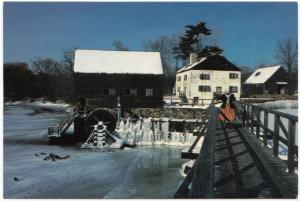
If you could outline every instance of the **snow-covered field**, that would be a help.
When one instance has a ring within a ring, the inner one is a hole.
[[[3,180],[4,188],[4,198],[172,198],[182,178],[180,172],[181,166],[186,160],[181,160],[180,153],[182,148],[163,146],[143,146],[132,149],[101,151],[82,150],[75,146],[50,146],[46,144],[46,136],[41,134],[47,127],[63,118],[64,114],[39,110],[35,107],[12,104],[4,106],[4,176]],[[50,152],[62,156],[70,156],[70,158],[53,161],[44,159]]]
[[[296,116],[298,116],[298,101],[296,100],[283,100],[281,101],[267,102],[259,105],[272,110],[278,111]],[[285,159],[287,155],[287,146],[280,142],[279,147],[279,155],[283,158]],[[268,128],[273,131],[274,131],[274,120],[275,116],[274,115],[270,113],[268,117]],[[281,117],[281,120],[286,129],[287,131],[288,129],[288,119]],[[296,123],[296,129],[295,142],[297,146],[298,144],[298,123]],[[281,128],[280,130],[279,128],[280,136],[286,139],[286,137],[283,132]],[[264,118],[264,113],[262,111],[260,119],[261,118],[262,122]],[[273,141],[269,140],[269,144],[271,145]],[[263,132],[262,129],[261,132]]]

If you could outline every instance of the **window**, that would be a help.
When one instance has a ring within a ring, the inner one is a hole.
[[[238,73],[229,73],[229,78],[232,79],[238,79]]]
[[[221,94],[222,92],[222,87],[216,87],[216,92],[217,94]]]
[[[238,87],[236,86],[229,86],[229,91],[232,93],[238,93]]]
[[[258,72],[254,75],[257,76],[258,76],[262,73],[260,72]]]
[[[177,78],[177,81],[181,81],[181,77],[179,75]]]
[[[210,92],[211,91],[211,87],[209,86],[208,86],[203,85],[199,86],[199,91],[202,92]]]
[[[208,74],[200,74],[200,79],[203,80],[210,80],[210,75]]]
[[[127,96],[136,96],[137,94],[137,89],[135,88],[125,88],[124,91],[124,95]]]
[[[187,75],[184,75],[184,80],[187,80]]]
[[[180,87],[179,88],[178,86],[177,91],[180,92]]]
[[[104,96],[115,96],[116,92],[116,90],[111,88],[105,88],[104,91]]]
[[[145,95],[148,96],[153,96],[153,89],[151,88],[146,88]]]

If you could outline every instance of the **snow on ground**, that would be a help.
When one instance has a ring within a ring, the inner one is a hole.
[[[166,106],[164,107],[171,108],[177,108],[192,109],[207,109],[209,105],[203,105],[205,106],[197,105],[176,105],[174,106]]]
[[[187,161],[180,158],[181,148],[164,146],[145,146],[132,149],[118,150],[83,150],[75,146],[51,146],[46,144],[46,136],[40,134],[46,128],[65,116],[60,113],[54,113],[44,112],[36,113],[33,108],[18,106],[10,106],[6,105],[4,108],[4,175],[3,179],[4,189],[4,198],[119,198],[172,198],[182,177],[180,173],[181,165]],[[67,159],[54,161],[46,161],[41,152],[48,154],[53,153],[60,156],[71,156]]]
[[[297,100],[282,100],[280,101],[276,101],[263,103],[258,105],[265,107],[272,110],[278,111],[296,116],[298,116],[298,104]],[[279,154],[281,158],[286,159],[287,155],[287,146],[282,143],[279,143]],[[268,128],[273,131],[274,131],[274,121],[275,117],[273,114],[269,113],[268,120]],[[281,117],[281,120],[286,129],[287,131],[288,129],[288,119]],[[295,144],[298,145],[298,123],[296,123],[296,127]],[[282,130],[280,128],[279,133],[280,131],[280,136],[286,139],[287,139]],[[264,114],[262,111],[260,119],[263,120],[264,118]],[[271,147],[272,143],[272,140],[269,140],[268,143]],[[262,128],[261,130],[261,134],[263,132]]]
[[[70,105],[63,102],[62,101],[55,103],[52,102],[39,100],[35,101],[25,100],[27,101],[20,101],[12,102],[10,101],[5,103],[4,105],[7,106],[21,106],[35,109],[40,110],[53,111],[57,112],[66,111],[70,106]]]
[[[297,109],[298,107],[298,100],[280,100],[278,101],[273,101],[257,104],[260,106],[262,106],[268,109]]]

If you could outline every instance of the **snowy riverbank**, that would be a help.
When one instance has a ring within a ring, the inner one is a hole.
[[[26,100],[22,101],[17,101],[13,102],[9,101],[3,104],[6,106],[20,106],[35,109],[37,110],[58,112],[65,111],[71,106],[62,101],[58,101],[55,103],[49,101],[37,100],[35,101]]]
[[[298,100],[280,100],[276,101],[273,101],[257,104],[258,105],[268,109],[276,110],[293,109],[297,109],[298,107]],[[294,113],[293,115],[295,115]],[[296,116],[298,116],[297,114]]]

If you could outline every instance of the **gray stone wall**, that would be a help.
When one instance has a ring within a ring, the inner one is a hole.
[[[201,116],[203,116],[206,110],[204,109],[198,109],[178,108],[135,108],[130,111],[132,115],[144,118],[152,117],[153,118],[161,118],[159,117],[167,118],[186,119],[194,119],[201,118]]]

